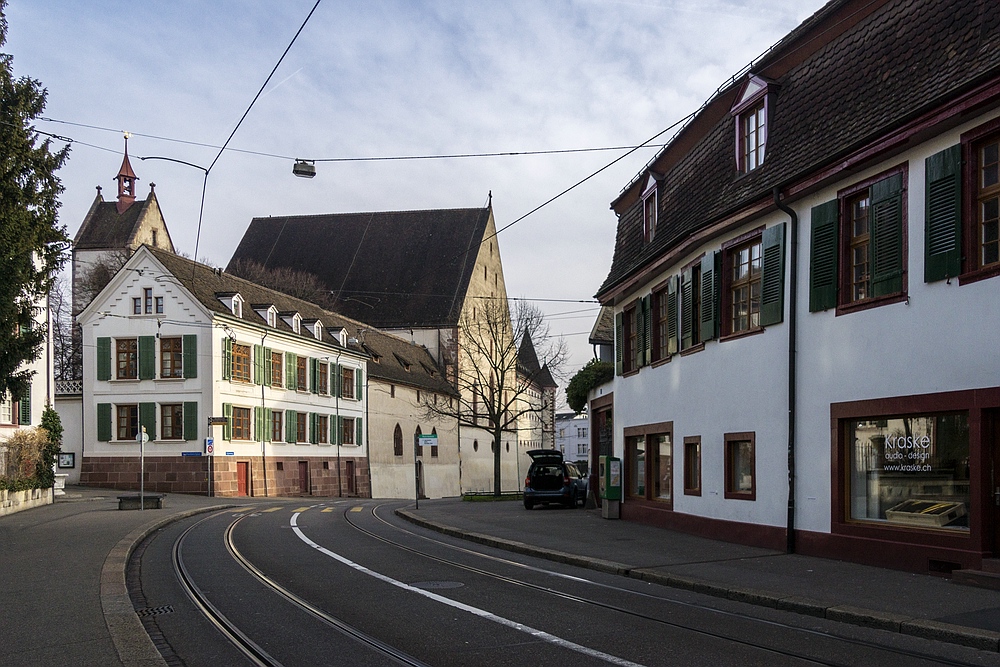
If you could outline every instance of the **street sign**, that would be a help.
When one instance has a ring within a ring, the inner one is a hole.
[[[208,423],[210,426],[217,425],[224,425],[228,424],[228,417],[208,417]]]
[[[214,454],[214,439],[210,437],[205,439],[205,453],[209,455]]]
[[[140,444],[146,444],[149,440],[149,436],[144,427],[142,427],[141,431],[137,434],[136,438],[136,442]]]
[[[423,447],[432,447],[438,445],[438,438],[436,434],[432,434],[430,435],[422,435],[418,436],[418,446]]]

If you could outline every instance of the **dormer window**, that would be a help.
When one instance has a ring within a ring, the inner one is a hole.
[[[658,210],[658,190],[656,177],[651,173],[648,178],[646,187],[642,195],[643,207],[643,236],[644,242],[648,243],[652,241],[655,235]]]
[[[767,122],[771,94],[775,92],[774,84],[752,74],[743,87],[731,111],[736,120],[736,156],[739,173],[748,173],[762,165],[765,158],[768,131]]]
[[[322,340],[322,336],[323,326],[320,320],[316,319],[303,320],[303,321],[315,339]]]
[[[278,313],[281,319],[297,334],[301,333],[302,316],[296,311],[284,311]]]
[[[244,301],[240,294],[236,293],[216,293],[216,297],[223,305],[227,307],[233,315],[239,318],[242,318],[242,308]]]
[[[255,312],[263,319],[264,319],[269,327],[273,328],[277,326],[278,311],[273,304],[253,304],[252,307]]]

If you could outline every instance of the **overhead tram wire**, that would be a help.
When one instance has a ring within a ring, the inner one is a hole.
[[[316,158],[312,162],[336,163],[428,160],[527,156],[568,154],[627,150],[635,148],[656,148],[660,146],[627,146],[608,146],[555,149],[456,153],[436,154],[340,157]],[[136,136],[200,147],[221,148],[217,145],[136,132],[131,132]],[[243,149],[226,147],[224,150],[235,153],[286,160],[295,160],[294,156]],[[108,132],[121,133],[117,129],[39,116],[39,120]],[[88,144],[84,145],[112,152],[119,151]],[[75,141],[64,137],[57,137],[67,141]]]

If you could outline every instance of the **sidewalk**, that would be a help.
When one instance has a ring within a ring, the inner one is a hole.
[[[157,527],[184,516],[236,504],[234,499],[168,494],[161,510],[119,511],[117,497],[121,492],[112,490],[71,487],[52,504],[0,518],[0,611],[3,627],[3,639],[0,643],[0,665],[69,665],[103,667],[122,665],[166,665],[142,627],[125,589],[125,565],[132,546]]]
[[[599,510],[570,510],[546,505],[527,512],[519,502],[464,502],[458,499],[420,500],[419,509],[399,509],[397,514],[420,525],[494,547],[725,598],[855,624],[994,651],[1000,650],[1000,593],[951,583],[946,579],[726,543],[630,522],[602,519]]]

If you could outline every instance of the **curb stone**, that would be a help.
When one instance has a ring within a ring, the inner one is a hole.
[[[234,508],[238,505],[217,505],[183,511],[154,520],[135,529],[119,541],[108,554],[101,571],[100,596],[103,613],[111,638],[122,664],[126,667],[166,667],[166,663],[150,639],[133,607],[126,585],[125,572],[131,554],[141,541],[157,530],[170,523],[202,513]]]
[[[1000,651],[1000,632],[993,631],[844,605],[830,605],[808,598],[776,594],[761,590],[727,586],[695,578],[631,567],[624,564],[531,546],[524,543],[466,531],[419,517],[404,509],[396,509],[395,514],[408,522],[443,534],[509,551],[676,588],[741,602],[839,622],[996,652]]]

